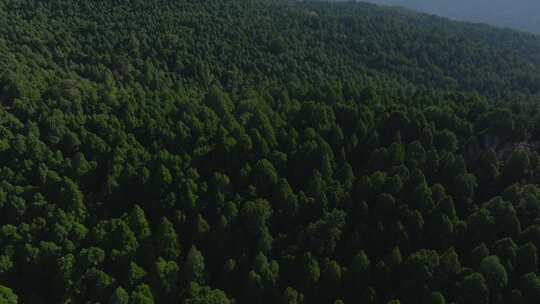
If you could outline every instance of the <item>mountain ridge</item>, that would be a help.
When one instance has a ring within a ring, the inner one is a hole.
[[[502,0],[498,1],[486,1],[482,0],[464,1],[447,1],[409,0],[364,0],[367,2],[386,5],[395,5],[416,10],[421,12],[433,14],[457,20],[490,24],[495,26],[512,28],[537,34],[540,34],[540,4],[536,1],[523,0],[509,1]]]

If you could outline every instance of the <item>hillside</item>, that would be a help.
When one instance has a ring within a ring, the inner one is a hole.
[[[367,2],[389,5],[396,5],[428,13],[459,20],[489,24],[502,27],[508,27],[533,33],[540,34],[540,2],[532,0],[515,0],[511,1],[503,0],[457,0],[453,1],[437,0],[364,0]]]
[[[538,253],[540,233],[540,37],[367,4],[259,0],[107,1],[99,0],[0,1],[0,284],[0,303],[171,303],[196,304],[265,303],[429,303],[539,303]]]

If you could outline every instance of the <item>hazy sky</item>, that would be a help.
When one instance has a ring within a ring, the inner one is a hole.
[[[531,32],[540,33],[540,0],[362,0],[367,2],[397,5],[429,13],[440,15],[454,19],[475,22],[479,22],[506,27],[510,27]]]

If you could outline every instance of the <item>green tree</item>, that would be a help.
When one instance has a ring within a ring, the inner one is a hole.
[[[18,297],[10,288],[0,285],[0,302],[7,304],[17,304],[18,302]]]
[[[154,300],[151,290],[149,286],[145,284],[139,284],[132,292],[130,298],[130,303],[137,304],[151,304],[155,303]]]
[[[321,278],[320,283],[322,290],[324,290],[322,297],[333,297],[341,293],[342,279],[343,274],[342,273],[342,269],[339,264],[335,261],[331,261],[325,265],[321,273]]]
[[[234,104],[228,95],[224,92],[217,86],[213,85],[208,91],[208,92],[204,98],[204,102],[213,110],[218,114],[222,116],[231,113],[234,109]]]
[[[108,303],[111,304],[128,304],[129,302],[129,296],[127,292],[121,287],[118,287],[111,296]]]
[[[95,268],[91,268],[85,272],[83,277],[84,285],[86,288],[85,296],[91,299],[99,300],[105,298],[112,292],[111,288],[113,287],[114,279],[106,273],[100,270]]]
[[[65,177],[59,186],[59,202],[62,203],[65,210],[72,213],[77,217],[82,220],[84,220],[86,213],[86,207],[84,203],[84,196],[75,182],[73,182],[69,177]]]
[[[337,243],[341,239],[342,229],[345,224],[345,220],[346,214],[342,211],[341,211],[335,209],[325,214],[322,219],[308,225],[306,231],[310,246],[313,250],[321,254],[325,254],[329,255],[333,253],[336,247]]]
[[[524,303],[537,303],[540,299],[540,280],[535,273],[527,273],[520,278],[521,284],[520,284],[523,295]]]
[[[457,150],[458,146],[458,141],[456,136],[454,133],[447,129],[441,131],[436,133],[434,137],[434,143],[436,147],[440,150],[449,152],[453,152]]]
[[[439,292],[433,292],[429,297],[428,303],[431,304],[445,304],[446,302],[444,296]]]
[[[274,167],[271,162],[265,159],[261,159],[263,160],[258,161],[255,166],[252,172],[255,185],[259,188],[263,190],[270,189],[278,183],[279,177]]]
[[[428,250],[424,249],[410,255],[405,261],[405,266],[407,270],[408,275],[408,279],[417,284],[425,284],[434,277],[436,271],[440,264],[439,256],[436,251]]]
[[[457,275],[461,270],[461,264],[459,260],[459,257],[454,248],[449,248],[447,251],[442,254],[440,261],[440,265],[441,269],[444,273],[446,275],[450,277]]]
[[[178,278],[179,268],[177,264],[173,261],[166,261],[160,257],[155,264],[155,271],[157,278],[159,286],[166,294],[175,294],[178,287]]]
[[[230,304],[231,302],[227,297],[224,292],[218,289],[212,289],[206,286],[199,286],[198,284],[191,282],[188,288],[186,299],[184,302],[186,304]]]
[[[378,299],[377,294],[374,288],[370,286],[368,286],[364,292],[362,296],[362,298],[364,303],[373,304],[377,303]]]
[[[489,290],[487,286],[484,278],[481,274],[477,273],[473,273],[464,278],[464,279],[459,285],[461,303],[467,304],[480,303],[489,303]]]
[[[488,256],[482,260],[480,266],[480,270],[483,275],[486,279],[487,284],[491,291],[494,292],[501,290],[507,286],[508,282],[508,277],[507,273],[505,269],[501,264],[499,258],[496,256]]]
[[[536,273],[538,265],[538,255],[536,246],[529,242],[518,248],[516,255],[516,270],[519,274],[523,274],[531,272]]]
[[[183,271],[184,280],[186,283],[193,282],[201,284],[204,283],[205,271],[205,267],[204,258],[201,253],[195,246],[192,246],[187,254],[186,260],[184,264]]]
[[[145,240],[149,238],[151,234],[150,226],[146,218],[144,211],[137,205],[135,205],[129,214],[129,225],[131,229],[135,234],[137,240],[141,241]]]
[[[178,240],[177,235],[172,223],[165,217],[162,217],[158,227],[157,226],[156,245],[156,254],[168,260],[176,260],[180,256],[181,252],[180,245]]]
[[[266,252],[271,248],[272,238],[268,230],[267,223],[272,213],[272,209],[268,201],[262,199],[258,199],[254,201],[249,201],[243,204],[240,211],[240,216],[245,227],[246,234],[254,240],[255,250]]]
[[[298,263],[299,271],[298,270],[299,281],[303,290],[306,291],[310,290],[319,280],[321,274],[319,264],[317,260],[310,252],[305,252],[299,259]]]
[[[286,304],[299,304],[303,302],[303,298],[302,294],[301,294],[293,288],[289,287],[287,287],[284,292],[282,298],[281,303]]]
[[[528,152],[522,149],[515,149],[511,154],[505,163],[502,172],[502,178],[506,185],[508,185],[514,182],[519,182],[523,178],[527,176],[530,169],[530,161],[529,157]]]
[[[133,287],[140,283],[146,275],[147,273],[145,270],[135,263],[134,262],[130,262],[130,263],[127,270],[127,279],[130,287]]]

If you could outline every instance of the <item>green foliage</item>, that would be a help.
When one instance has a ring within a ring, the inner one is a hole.
[[[130,298],[130,303],[139,304],[151,304],[155,303],[154,300],[151,290],[149,286],[145,284],[139,284],[132,292]]]
[[[182,303],[189,304],[230,304],[231,302],[227,297],[224,292],[218,289],[212,289],[207,286],[200,286],[195,283],[191,283],[188,289],[186,300]]]
[[[521,277],[520,282],[521,280],[521,289],[523,294],[523,298],[525,303],[534,303],[540,300],[540,280],[535,273],[527,273]]]
[[[412,254],[405,260],[405,266],[409,273],[409,279],[413,281],[417,284],[430,280],[433,278],[435,270],[439,267],[439,257],[436,251],[427,250],[423,250],[419,251]]]
[[[486,304],[489,303],[489,290],[487,286],[484,278],[481,274],[477,273],[473,273],[465,278],[459,285],[461,302],[459,303],[482,303]]]
[[[188,252],[186,260],[183,268],[184,274],[184,278],[187,283],[192,282],[198,283],[200,284],[204,283],[204,273],[205,269],[204,258],[201,253],[201,252],[197,250],[193,245]]]
[[[3,286],[0,285],[0,301],[1,303],[10,304],[17,304],[18,302],[18,297],[10,288]]]
[[[298,304],[303,302],[303,296],[300,294],[294,289],[290,287],[287,287],[284,292],[282,298],[281,303],[286,304]]]
[[[127,292],[121,287],[118,287],[114,292],[109,300],[108,304],[128,304],[129,302],[129,296]]]
[[[537,152],[540,142],[540,77],[540,38],[359,3],[269,0],[150,1],[0,1],[0,282],[13,289],[0,286],[0,301],[32,303],[389,303],[539,303],[537,248],[540,244],[540,159]]]
[[[480,266],[480,270],[486,279],[488,285],[493,292],[498,291],[506,287],[508,283],[508,277],[505,268],[501,264],[499,258],[496,256],[488,256],[482,260]]]
[[[523,274],[529,271],[536,272],[538,265],[538,255],[536,246],[529,242],[518,248],[516,256],[516,270],[519,274]]]
[[[165,294],[173,294],[177,291],[178,285],[178,278],[179,268],[177,264],[173,261],[166,261],[159,257],[157,261],[156,260],[155,271],[159,282],[159,286],[163,289]]]
[[[161,256],[166,259],[172,260],[176,260],[180,255],[180,245],[177,238],[177,235],[172,223],[165,217],[162,218],[157,229],[156,245],[157,253],[160,257]]]
[[[430,296],[428,302],[430,304],[445,304],[446,302],[444,296],[439,292],[433,292]]]

